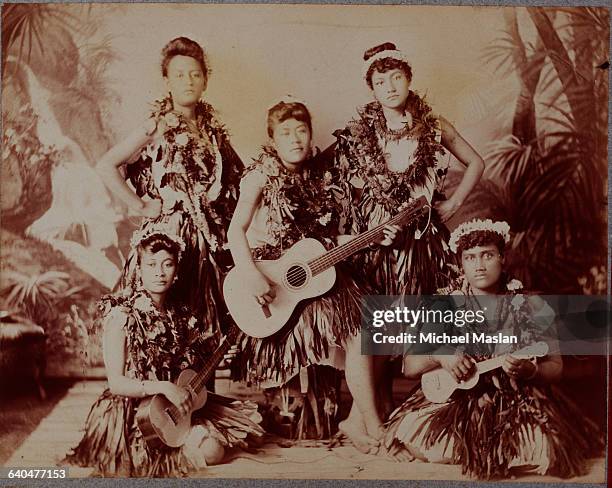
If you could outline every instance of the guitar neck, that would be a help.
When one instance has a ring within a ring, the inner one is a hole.
[[[318,274],[337,264],[357,252],[365,248],[373,242],[384,238],[384,228],[388,225],[396,225],[408,220],[419,214],[428,203],[423,196],[414,202],[406,209],[400,212],[388,221],[359,235],[345,244],[338,246],[324,254],[314,259],[308,263],[314,275]]]
[[[237,331],[233,329],[227,336],[222,338],[221,342],[217,348],[205,363],[204,367],[198,373],[190,382],[190,385],[196,393],[199,393],[206,384],[214,372],[217,366],[232,345],[233,339]]]

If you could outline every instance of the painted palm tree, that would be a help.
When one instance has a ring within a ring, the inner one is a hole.
[[[590,267],[606,262],[607,183],[607,114],[609,14],[605,8],[584,8],[558,9],[529,7],[505,9],[506,30],[504,38],[486,50],[485,60],[498,62],[497,67],[507,73],[514,71],[518,74],[521,91],[516,103],[512,132],[494,144],[488,158],[492,163],[492,176],[500,179],[509,190],[515,207],[512,227],[517,233],[514,245],[517,254],[527,257],[519,274],[532,277],[533,287],[551,293],[578,292],[578,277],[585,275]],[[527,42],[517,17],[525,14],[535,28],[535,42]]]

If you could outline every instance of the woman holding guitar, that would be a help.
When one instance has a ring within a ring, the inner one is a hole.
[[[143,398],[155,395],[164,396],[176,419],[191,413],[199,394],[189,385],[179,386],[175,383],[179,374],[187,368],[200,369],[206,359],[201,353],[208,348],[202,344],[197,321],[188,308],[173,302],[167,295],[177,277],[177,268],[185,245],[180,238],[167,232],[164,226],[148,226],[144,231],[136,233],[131,243],[137,260],[135,289],[124,289],[120,294],[107,296],[101,300],[100,309],[104,326],[103,349],[109,387],[93,405],[86,422],[84,437],[67,459],[71,464],[95,467],[102,476],[151,477],[182,476],[208,465],[222,462],[226,447],[245,446],[248,434],[259,436],[264,433],[258,424],[261,419],[254,403],[233,401],[210,393],[204,407],[193,413],[193,425],[181,447],[152,447],[137,425],[137,409]]]
[[[276,259],[297,242],[306,238],[315,238],[329,249],[351,237],[338,235],[339,211],[337,200],[339,188],[334,182],[334,174],[312,158],[312,127],[310,113],[303,103],[292,97],[274,104],[268,111],[268,134],[270,141],[254,164],[249,167],[241,182],[241,193],[236,210],[228,231],[228,240],[243,286],[244,300],[258,301],[262,311],[275,300],[275,290],[255,265],[254,259]],[[258,381],[272,380],[282,384],[310,364],[324,363],[343,368],[341,360],[346,353],[345,370],[347,383],[357,407],[367,420],[367,431],[351,438],[355,446],[364,453],[377,451],[382,422],[375,407],[371,357],[361,355],[359,333],[361,322],[360,310],[362,289],[338,269],[335,287],[322,296],[303,301],[284,328],[267,339],[250,338],[241,346],[245,359],[241,376]],[[386,245],[392,244],[397,227],[387,226],[380,240]]]
[[[504,222],[473,220],[458,227],[451,236],[448,247],[460,258],[463,274],[450,294],[457,296],[456,306],[484,312],[485,323],[467,323],[460,328],[450,325],[445,332],[469,335],[487,330],[491,332],[503,331],[518,338],[518,343],[508,352],[506,344],[491,345],[470,343],[465,351],[446,350],[439,354],[409,354],[404,359],[404,371],[407,376],[418,378],[424,373],[439,368],[446,370],[457,388],[449,400],[445,397],[434,402],[428,399],[423,376],[423,386],[392,414],[386,426],[385,445],[390,448],[404,447],[423,461],[461,464],[465,474],[484,479],[509,477],[512,467],[562,477],[571,477],[583,473],[585,459],[596,453],[602,444],[595,425],[552,384],[560,380],[563,366],[554,330],[554,312],[538,295],[523,295],[521,282],[509,279],[504,272],[504,249],[509,240],[509,225]],[[531,360],[517,355],[507,354],[494,364],[501,366],[480,375],[476,384],[462,389],[462,382],[469,382],[482,362],[489,362],[488,358],[535,345],[544,338],[548,344],[549,355]]]

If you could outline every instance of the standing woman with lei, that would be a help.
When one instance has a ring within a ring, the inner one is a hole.
[[[390,42],[368,49],[364,55],[363,76],[375,100],[358,109],[358,116],[350,122],[345,129],[336,131],[336,165],[343,175],[344,183],[350,187],[353,200],[345,209],[348,221],[353,223],[351,233],[357,234],[377,226],[393,217],[408,202],[423,195],[435,209],[428,217],[406,227],[392,247],[373,250],[364,254],[357,268],[377,295],[405,295],[432,294],[446,284],[445,265],[448,258],[447,240],[449,232],[443,223],[452,217],[480,179],[484,169],[484,163],[481,157],[447,120],[432,114],[431,108],[424,99],[410,89],[412,70],[407,57]],[[451,197],[445,201],[438,188],[447,170],[441,160],[446,148],[467,168],[461,182]],[[376,358],[376,382],[380,387],[381,414],[387,415],[392,408],[391,391],[392,373],[386,368],[387,358]],[[349,419],[358,427],[362,420],[351,415]]]
[[[475,372],[475,362],[506,354],[501,368],[482,374],[473,389],[457,389],[445,403],[434,403],[427,399],[420,388],[393,413],[386,426],[385,445],[388,449],[405,448],[422,461],[461,464],[463,474],[483,479],[508,478],[512,469],[564,477],[572,477],[585,473],[586,459],[598,454],[603,445],[598,429],[554,384],[562,379],[563,359],[557,352],[558,344],[554,324],[554,310],[538,296],[524,294],[519,280],[511,279],[504,272],[504,249],[509,239],[508,223],[474,220],[461,225],[452,234],[449,245],[460,260],[464,276],[463,283],[449,293],[462,299],[456,306],[484,314],[485,322],[468,321],[461,329],[452,324],[443,327],[448,335],[465,334],[472,338],[474,333],[502,334],[517,337],[517,343],[508,351],[508,344],[493,345],[469,342],[464,351],[453,349],[434,354],[408,355],[404,358],[405,375],[415,378],[432,369],[445,368],[457,382],[468,380]],[[549,355],[531,360],[511,355],[515,351],[539,341],[549,343]]]
[[[169,42],[162,51],[161,71],[169,93],[167,97],[155,102],[150,118],[127,138],[105,154],[97,166],[106,184],[135,213],[145,218],[141,229],[146,230],[150,225],[163,226],[170,233],[178,235],[184,240],[186,247],[179,271],[180,280],[172,291],[180,299],[189,305],[206,329],[208,335],[218,335],[225,310],[220,289],[221,275],[230,258],[225,248],[226,232],[238,198],[238,182],[244,166],[231,146],[227,132],[217,118],[213,107],[200,99],[207,85],[209,71],[204,52],[200,45],[184,36]],[[119,284],[121,288],[134,286],[136,275],[136,257],[133,252],[128,258]],[[136,194],[128,186],[118,169],[127,162],[127,176],[136,189]]]
[[[277,259],[294,244],[305,238],[316,238],[329,249],[352,238],[338,235],[340,209],[337,203],[339,187],[335,185],[333,172],[311,159],[312,122],[310,114],[304,103],[292,98],[275,104],[268,110],[268,132],[270,143],[253,165],[248,168],[241,182],[241,195],[228,233],[230,245],[237,269],[244,278],[245,300],[255,300],[262,306],[274,300],[274,290],[254,264],[254,259]],[[282,385],[302,369],[314,364],[329,364],[345,370],[346,380],[356,406],[366,420],[363,434],[352,438],[356,447],[365,453],[377,451],[382,422],[376,411],[371,356],[361,355],[359,333],[361,321],[360,308],[362,289],[338,266],[336,285],[323,296],[303,301],[283,329],[265,339],[248,338],[242,345],[242,378],[259,382],[274,381]],[[388,226],[381,244],[392,244],[397,228]],[[337,359],[346,355],[346,361],[334,360],[334,353]]]
[[[119,294],[103,297],[98,307],[104,327],[103,345],[104,359],[109,386],[94,403],[87,418],[82,440],[67,457],[66,462],[86,467],[94,467],[96,476],[157,477],[184,476],[205,466],[222,462],[228,447],[248,447],[248,436],[263,436],[257,405],[251,402],[242,402],[210,393],[205,406],[194,412],[192,418],[193,425],[184,445],[178,448],[148,446],[137,425],[136,413],[140,399],[152,395],[163,395],[183,413],[189,411],[194,400],[189,390],[174,383],[181,372],[187,367],[200,371],[207,360],[200,345],[200,326],[186,305],[172,301],[168,293],[175,284],[176,273],[185,245],[181,238],[167,233],[164,226],[150,226],[132,238],[132,248],[136,257],[136,287],[130,291],[125,289]]]

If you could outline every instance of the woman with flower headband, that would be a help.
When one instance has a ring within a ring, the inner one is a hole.
[[[339,187],[335,186],[332,171],[312,160],[312,126],[310,113],[303,102],[290,97],[275,104],[268,111],[268,133],[270,143],[256,161],[247,170],[241,182],[240,198],[228,232],[229,243],[236,266],[244,277],[245,299],[255,300],[263,306],[275,299],[274,290],[254,264],[254,259],[278,259],[284,251],[303,238],[316,238],[329,248],[347,240],[349,236],[338,236],[340,209],[337,202]],[[356,447],[364,452],[376,452],[382,422],[375,408],[371,358],[360,354],[360,305],[361,289],[339,269],[336,285],[325,295],[302,303],[290,321],[281,331],[266,339],[249,339],[241,346],[245,361],[242,365],[242,377],[261,382],[271,380],[283,384],[301,369],[318,362],[342,367],[341,363],[333,360],[346,354],[345,369],[347,383],[357,407],[367,420],[365,433],[352,439]],[[388,226],[382,244],[392,244],[397,228]]]
[[[179,261],[186,247],[180,237],[168,234],[163,226],[150,226],[135,235],[132,243],[136,258],[137,285],[133,291],[124,290],[121,294],[104,297],[99,306],[104,325],[103,350],[109,388],[105,390],[92,407],[86,422],[84,436],[79,444],[67,458],[69,463],[96,468],[98,474],[105,476],[148,477],[182,476],[206,466],[223,462],[225,447],[247,447],[247,435],[260,436],[264,433],[258,423],[261,418],[254,403],[236,401],[210,393],[204,407],[193,414],[194,425],[184,446],[180,448],[167,447],[155,449],[148,446],[136,424],[135,413],[140,399],[152,395],[161,394],[183,412],[188,412],[194,399],[188,390],[173,383],[186,366],[198,370],[202,368],[206,359],[199,338],[197,320],[185,305],[174,303],[168,293],[175,282]]]
[[[586,459],[596,454],[602,445],[597,429],[553,384],[560,380],[563,366],[554,329],[554,311],[539,296],[523,295],[522,284],[504,273],[504,249],[509,240],[509,225],[503,222],[473,220],[458,227],[451,236],[449,246],[460,260],[464,276],[453,291],[455,306],[484,313],[485,322],[474,320],[459,328],[455,325],[442,326],[445,333],[471,335],[480,332],[498,332],[517,337],[517,344],[508,349],[508,343],[495,345],[469,342],[463,352],[446,346],[432,354],[410,354],[404,358],[404,373],[415,379],[431,369],[444,368],[458,383],[467,380],[475,373],[475,364],[492,356],[506,354],[501,368],[480,375],[478,382],[472,389],[459,389],[444,403],[431,403],[420,388],[394,412],[386,425],[385,446],[392,450],[401,446],[423,461],[462,464],[462,473],[484,479],[505,478],[511,475],[511,470],[531,471],[563,477],[571,477],[583,473]],[[512,352],[543,340],[549,343],[549,355],[531,360],[512,355]]]
[[[405,295],[432,294],[446,284],[445,265],[448,258],[447,244],[448,230],[443,223],[452,217],[480,179],[485,165],[481,157],[446,119],[434,115],[426,100],[410,89],[412,70],[409,60],[394,44],[387,42],[367,50],[364,55],[363,76],[374,97],[373,101],[358,109],[358,115],[342,130],[336,131],[336,164],[353,196],[345,206],[347,221],[352,223],[352,233],[356,234],[375,227],[391,218],[409,201],[424,196],[435,209],[429,216],[405,228],[393,246],[373,250],[364,254],[356,267],[377,295]],[[386,417],[392,409],[392,371],[387,357],[377,357],[375,361],[376,383],[379,387],[379,394],[381,414]],[[447,170],[441,159],[447,149],[467,168],[461,182],[451,197],[445,201],[438,189]],[[354,410],[348,420],[357,430],[363,422]]]
[[[184,36],[169,42],[162,51],[161,71],[169,93],[167,97],[157,101],[149,119],[126,139],[106,153],[97,165],[106,184],[135,214],[145,217],[142,228],[152,225],[161,225],[184,240],[186,247],[179,272],[180,280],[172,291],[189,305],[205,327],[208,334],[217,334],[224,311],[220,290],[221,268],[228,265],[229,255],[224,250],[227,228],[237,200],[238,184],[243,165],[230,144],[227,132],[218,119],[213,108],[200,98],[207,85],[209,71],[204,52],[200,45]],[[135,254],[128,258],[120,283],[121,287],[133,287],[135,276]],[[126,173],[137,193],[129,188],[118,170],[127,162]]]

